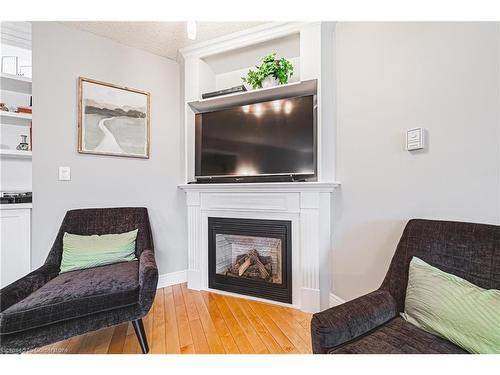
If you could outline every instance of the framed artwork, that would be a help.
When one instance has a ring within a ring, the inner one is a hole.
[[[150,93],[143,91],[129,88],[82,77],[79,77],[78,90],[79,94],[78,145],[78,153],[120,156],[142,158],[149,158],[150,142]]]

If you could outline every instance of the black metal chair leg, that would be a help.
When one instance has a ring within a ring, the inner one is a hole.
[[[142,319],[137,319],[139,320],[132,321],[133,326],[143,354],[147,354],[149,351],[149,349]]]

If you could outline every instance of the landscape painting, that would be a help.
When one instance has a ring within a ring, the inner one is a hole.
[[[146,92],[80,77],[79,82],[79,144],[78,151],[82,153],[145,158],[149,158],[149,136],[150,132],[149,113],[150,94]]]

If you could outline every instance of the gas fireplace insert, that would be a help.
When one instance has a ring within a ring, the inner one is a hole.
[[[208,217],[208,241],[209,287],[215,289],[287,303],[292,303],[291,222],[291,221]]]

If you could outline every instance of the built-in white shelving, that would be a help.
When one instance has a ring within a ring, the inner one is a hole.
[[[290,97],[309,95],[314,95],[317,91],[317,80],[315,79],[308,80],[281,85],[269,88],[265,88],[236,93],[197,101],[189,102],[190,107],[196,112],[208,112],[241,105],[249,104],[261,101],[275,100]]]
[[[25,124],[29,125],[29,121],[33,120],[32,119],[32,114],[24,113],[8,112],[4,111],[0,111],[0,116],[2,117],[6,117],[18,119],[27,120]]]
[[[12,112],[0,111],[0,144],[1,182],[0,190],[7,192],[23,192],[32,191],[32,151],[22,151],[15,149],[21,141],[21,136],[27,136],[27,142],[31,143],[30,136],[31,114],[13,112],[13,109],[30,105],[32,92],[32,79],[29,77],[5,73],[0,73],[0,94],[1,100]],[[25,275],[31,271],[31,215],[32,203],[0,204],[0,215],[2,231],[1,245],[0,278],[0,289]],[[31,22],[6,22],[2,21],[0,30],[1,56],[18,56],[18,67],[27,68],[32,65],[31,40]]]
[[[31,159],[32,157],[32,152],[30,151],[23,151],[7,149],[0,149],[0,157],[3,158],[8,158],[27,159]]]
[[[32,90],[32,78],[28,77],[21,76],[4,73],[0,73],[0,86],[2,90],[13,91],[27,94],[31,94]]]
[[[184,88],[185,110],[184,116],[186,152],[185,157],[185,175],[187,181],[194,181],[195,162],[196,114],[267,101],[307,95],[316,95],[317,181],[335,181],[335,149],[332,145],[335,139],[335,84],[334,53],[333,49],[335,26],[334,22],[276,22],[262,25],[256,28],[210,41],[195,44],[180,50],[184,60]],[[260,64],[263,57],[274,52],[290,61],[295,68],[289,84],[206,99],[201,99],[202,94],[243,84],[242,78],[252,69]]]
[[[28,209],[32,209],[33,207],[32,203],[16,203],[12,204],[4,204],[0,205],[0,213],[1,211],[10,210]]]

